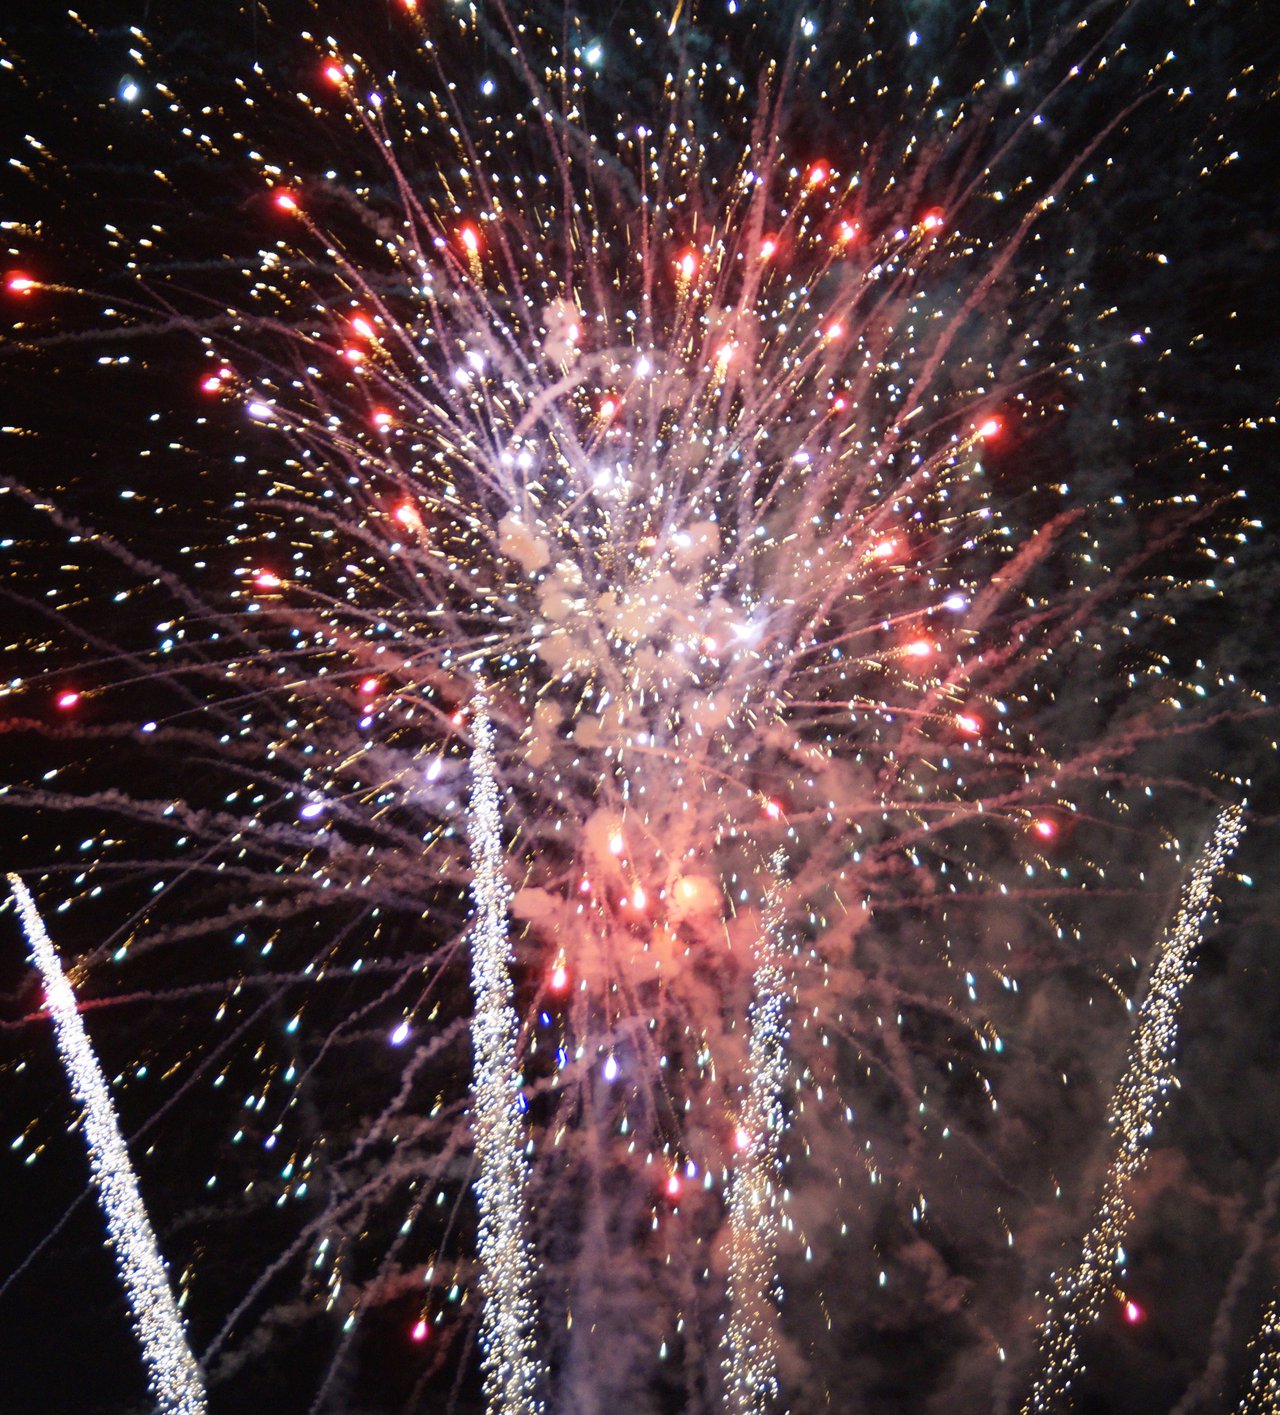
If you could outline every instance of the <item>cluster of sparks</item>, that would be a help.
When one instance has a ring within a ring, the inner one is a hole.
[[[1038,1334],[1040,1368],[1022,1408],[1024,1415],[1038,1415],[1067,1405],[1073,1384],[1083,1370],[1080,1331],[1097,1320],[1123,1260],[1123,1244],[1132,1220],[1131,1189],[1146,1161],[1152,1135],[1173,1083],[1183,991],[1193,976],[1197,955],[1213,903],[1215,883],[1237,846],[1244,824],[1243,810],[1233,806],[1222,810],[1211,838],[1193,865],[1175,918],[1159,948],[1146,993],[1139,1008],[1126,1069],[1111,1103],[1107,1124],[1117,1146],[1105,1179],[1098,1209],[1077,1263],[1055,1277],[1047,1312]]]
[[[208,164],[240,152],[254,175],[255,247],[202,278],[108,232],[135,284],[109,311],[143,347],[158,313],[199,350],[199,419],[238,450],[225,534],[183,547],[178,571],[32,488],[11,487],[74,544],[75,575],[131,578],[113,603],[167,601],[155,646],[10,686],[15,695],[42,695],[87,743],[201,758],[208,771],[132,793],[60,764],[4,799],[43,812],[90,809],[110,818],[72,877],[86,901],[115,879],[130,831],[155,893],[105,951],[119,966],[201,936],[238,950],[215,994],[228,1043],[212,1084],[253,1074],[232,1140],[259,1144],[269,1168],[240,1192],[308,1215],[212,1342],[213,1361],[290,1264],[353,1331],[366,1310],[414,1291],[417,1340],[445,1331],[477,1288],[489,1403],[506,1415],[536,1415],[557,1371],[565,1405],[590,1413],[676,1383],[691,1409],[712,1408],[718,1351],[734,1415],[761,1415],[777,1402],[781,1246],[798,1265],[838,1250],[861,1209],[887,1208],[934,1292],[950,1280],[923,1192],[954,1177],[956,1141],[979,1148],[998,1108],[999,1014],[1019,1004],[1014,943],[992,943],[974,912],[992,899],[1044,931],[1047,972],[1077,938],[1090,886],[1148,879],[1064,849],[1145,806],[1126,764],[1230,678],[1199,662],[1184,683],[1142,636],[1171,622],[1145,575],[1169,537],[1164,514],[1192,521],[1215,492],[1154,506],[1086,504],[1057,473],[1013,496],[992,470],[1009,447],[1031,447],[1087,374],[1092,355],[1049,327],[1081,317],[1045,251],[1072,193],[1095,180],[1090,142],[1036,181],[1010,166],[1040,142],[1051,102],[1017,98],[1021,78],[1064,101],[1103,75],[1124,42],[1104,26],[1058,67],[905,88],[912,126],[886,139],[858,116],[880,52],[833,61],[813,20],[797,18],[784,57],[749,82],[736,62],[701,59],[680,10],[626,30],[626,64],[667,75],[634,101],[586,23],[456,9],[436,24],[407,3],[402,19],[418,70],[389,74],[334,38],[307,33],[303,92],[255,75],[219,113],[177,84],[144,81],[151,46],[137,32],[127,105],[150,125],[178,124]],[[1229,812],[1197,872],[1141,1013],[1141,1047],[1111,1120],[1124,1148],[1069,1301],[1076,1322],[1110,1270],[1128,1184],[1167,1083],[1176,1006],[1211,883],[1239,832]],[[356,1135],[308,1134],[305,1117],[340,1054],[377,1045],[399,1078]],[[463,42],[509,56],[507,106],[470,110],[449,67]],[[796,119],[807,84],[858,133],[835,156],[812,152]],[[260,114],[274,103],[315,123],[328,168],[272,146]],[[469,1151],[479,1200],[478,1270],[445,1216]],[[1050,1369],[1028,1409],[1047,1409],[1073,1351],[1070,1321],[1046,1337]],[[154,684],[158,705],[138,722],[107,721],[115,685]],[[262,1039],[256,987],[295,997],[283,1038]],[[72,300],[55,275],[14,273],[15,300]],[[1110,547],[1149,519],[1161,527],[1113,573]],[[85,616],[68,595],[39,611],[76,633]],[[1115,319],[1099,338],[1141,351],[1147,334]],[[468,1029],[475,1057],[469,1096],[454,1052]],[[457,961],[470,941],[472,1000],[458,1003]],[[1232,559],[1203,540],[1208,585]],[[129,508],[164,510],[150,490],[127,489]],[[874,1133],[855,1118],[863,1109],[895,1116]],[[960,37],[987,34],[981,4]],[[331,989],[357,998],[335,1017]]]
[[[1256,1340],[1257,1360],[1249,1385],[1239,1407],[1238,1415],[1275,1415],[1280,1409],[1280,1299],[1273,1299],[1267,1305]]]
[[[33,959],[40,972],[60,1054],[81,1118],[93,1182],[105,1217],[120,1276],[142,1352],[157,1415],[205,1415],[206,1403],[202,1380],[186,1339],[183,1325],[118,1123],[110,1093],[77,1008],[76,998],[30,892],[18,876],[9,875],[9,883]]]

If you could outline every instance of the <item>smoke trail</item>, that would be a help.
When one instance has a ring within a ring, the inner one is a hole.
[[[776,1354],[777,1289],[776,1256],[779,1222],[777,1181],[780,1141],[786,1123],[781,1096],[786,1070],[786,983],[782,968],[783,934],[782,874],[787,860],[781,849],[772,856],[753,980],[749,1047],[750,1087],[738,1134],[739,1157],[733,1174],[728,1201],[730,1220],[730,1260],[727,1289],[729,1312],[723,1355],[727,1409],[734,1415],[762,1415],[777,1397]]]
[[[472,892],[476,908],[472,945],[475,1145],[479,1172],[476,1187],[480,1210],[478,1244],[482,1275],[482,1340],[488,1408],[493,1415],[538,1415],[541,1411],[534,1344],[530,1262],[524,1226],[527,1174],[516,1050],[519,1022],[512,1004],[508,918],[510,891],[503,868],[499,795],[494,773],[494,731],[483,686],[473,696],[472,784],[467,825],[473,866]]]
[[[202,1381],[188,1343],[115,1115],[112,1101],[77,1008],[76,1000],[30,892],[16,874],[7,877],[34,960],[41,973],[58,1048],[82,1115],[92,1177],[107,1223],[108,1231],[142,1351],[158,1415],[202,1415],[206,1408]]]
[[[1131,1184],[1146,1162],[1146,1147],[1173,1081],[1181,995],[1194,970],[1195,957],[1211,907],[1213,883],[1238,843],[1243,827],[1243,812],[1239,806],[1228,806],[1220,813],[1211,839],[1197,858],[1174,921],[1161,944],[1148,989],[1140,1008],[1125,1073],[1112,1099],[1107,1126],[1117,1144],[1095,1219],[1084,1241],[1078,1264],[1053,1276],[1048,1308],[1037,1333],[1037,1373],[1021,1415],[1040,1415],[1060,1401],[1069,1405],[1072,1384],[1084,1368],[1078,1337],[1081,1329],[1098,1318],[1117,1255],[1133,1215],[1128,1198]]]

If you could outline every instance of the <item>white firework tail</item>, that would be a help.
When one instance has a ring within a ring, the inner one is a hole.
[[[787,860],[781,849],[772,856],[753,976],[753,997],[750,1009],[749,1091],[737,1138],[738,1152],[729,1194],[730,1258],[727,1291],[729,1312],[723,1355],[726,1408],[733,1415],[764,1415],[777,1399],[777,1272],[779,1147],[786,1123],[782,1096],[786,1070],[786,979],[782,964],[783,940],[782,875]]]
[[[76,999],[31,894],[17,875],[7,876],[33,958],[43,978],[48,1009],[52,1017],[58,1049],[82,1116],[92,1180],[107,1222],[108,1233],[141,1348],[158,1415],[203,1415],[206,1409],[204,1386],[190,1348],[114,1111],[111,1097],[77,1008]]]
[[[478,1239],[483,1303],[481,1329],[487,1400],[491,1415],[539,1415],[542,1410],[534,1339],[530,1257],[524,1224],[528,1176],[517,1057],[518,1020],[513,1004],[508,926],[510,891],[503,868],[500,801],[494,768],[494,729],[488,713],[488,698],[482,686],[473,700],[472,781],[468,819],[475,915],[471,936],[471,975],[475,1006],[471,1025],[474,1053],[473,1120],[478,1171],[479,1234]]]
[[[1147,990],[1138,1013],[1125,1072],[1113,1096],[1107,1125],[1116,1145],[1095,1219],[1084,1241],[1078,1263],[1054,1276],[1046,1314],[1037,1333],[1037,1373],[1021,1415],[1042,1415],[1060,1402],[1069,1403],[1072,1384],[1084,1368],[1079,1341],[1080,1329],[1098,1318],[1132,1214],[1129,1196],[1132,1183],[1145,1164],[1148,1144],[1172,1086],[1182,993],[1194,971],[1196,956],[1212,906],[1214,882],[1238,844],[1244,825],[1242,808],[1230,805],[1219,814],[1212,837],[1198,856],[1185,886],[1176,917],[1161,944]]]

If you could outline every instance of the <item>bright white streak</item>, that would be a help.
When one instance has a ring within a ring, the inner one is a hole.
[[[1238,1415],[1276,1415],[1280,1410],[1280,1297],[1268,1303],[1255,1344],[1259,1352],[1257,1363],[1247,1390],[1238,1409]]]
[[[471,1025],[474,1052],[473,1125],[479,1174],[475,1185],[479,1207],[478,1243],[482,1294],[481,1337],[487,1404],[491,1415],[542,1415],[533,1327],[531,1264],[525,1230],[526,1195],[528,1174],[517,1054],[518,1019],[512,1003],[508,922],[510,888],[504,871],[500,802],[494,767],[494,735],[485,688],[479,686],[472,703],[473,728],[472,779],[467,825],[472,863],[472,892],[476,911],[471,933],[471,973],[474,1007]]]
[[[159,1415],[205,1415],[205,1393],[198,1369],[186,1340],[185,1332],[118,1124],[109,1092],[77,1008],[76,1000],[31,894],[17,875],[7,876],[33,958],[42,975],[48,1009],[52,1016],[57,1046],[82,1116],[92,1181],[97,1192],[147,1370],[148,1381]]]
[[[757,942],[749,1023],[749,1092],[739,1128],[739,1148],[729,1190],[730,1250],[727,1287],[728,1319],[722,1359],[727,1409],[730,1415],[764,1415],[777,1398],[777,1252],[779,1217],[777,1185],[780,1143],[786,1125],[782,1096],[786,1073],[786,980],[782,965],[783,943],[782,875],[787,860],[781,849],[769,859],[770,878],[763,903],[761,935]]]
[[[1078,1332],[1098,1318],[1133,1213],[1128,1199],[1131,1184],[1145,1164],[1148,1144],[1173,1082],[1181,996],[1194,971],[1195,959],[1211,909],[1215,879],[1236,847],[1243,829],[1243,809],[1233,805],[1222,809],[1211,839],[1198,856],[1184,889],[1176,917],[1163,940],[1134,1028],[1126,1069],[1111,1102],[1107,1129],[1117,1143],[1098,1209],[1076,1265],[1053,1276],[1047,1310],[1037,1333],[1037,1373],[1021,1415],[1042,1415],[1060,1400],[1069,1405],[1072,1383],[1084,1368]]]

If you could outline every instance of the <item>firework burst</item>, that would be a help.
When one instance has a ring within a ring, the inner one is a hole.
[[[232,1135],[261,1147],[247,1199],[299,1215],[212,1340],[210,1368],[231,1375],[261,1347],[243,1329],[258,1314],[266,1334],[329,1311],[350,1338],[375,1311],[404,1307],[429,1349],[464,1350],[492,1212],[471,1235],[470,1180],[486,1166],[484,1122],[467,1123],[465,916],[483,853],[485,892],[510,896],[514,1045],[530,1139],[521,1193],[540,1275],[507,1314],[527,1355],[529,1295],[559,1404],[586,1414],[681,1395],[691,1410],[713,1406],[728,1286],[777,1262],[824,1342],[834,1327],[817,1269],[852,1251],[856,1281],[904,1263],[911,1300],[954,1314],[965,1279],[945,1253],[956,1148],[981,1152],[999,1176],[997,1073],[1027,948],[996,934],[1038,929],[1037,971],[1066,963],[1087,893],[1136,886],[1150,862],[1094,864],[1113,823],[1141,817],[1139,757],[1206,683],[1183,683],[1145,643],[1159,558],[1215,497],[1093,503],[1046,449],[1045,436],[1088,368],[1144,337],[1113,319],[1082,353],[1065,211],[1094,178],[1089,166],[1163,72],[1158,62],[1081,142],[1037,147],[1067,100],[1102,85],[1125,34],[1087,21],[1020,68],[964,75],[988,41],[983,10],[954,23],[955,77],[917,85],[914,30],[890,51],[914,75],[892,124],[874,75],[886,52],[850,57],[809,17],[742,19],[708,60],[699,27],[658,17],[606,42],[575,16],[424,19],[405,6],[406,64],[379,64],[315,25],[291,51],[293,84],[260,76],[211,105],[200,77],[134,89],[148,124],[179,127],[239,197],[245,223],[211,259],[145,256],[111,310],[132,340],[189,338],[196,417],[239,469],[217,520],[174,554],[104,532],[67,498],[12,488],[85,551],[76,575],[128,573],[123,599],[165,604],[157,644],[92,624],[93,664],[35,681],[76,740],[119,747],[140,773],[128,790],[100,751],[8,795],[26,808],[103,812],[131,842],[127,861],[102,831],[77,889],[146,876],[151,892],[109,949],[126,975],[188,956],[192,939],[237,952],[193,989],[218,996],[227,1075],[250,1091]],[[464,827],[472,700],[478,680],[490,683],[483,759],[508,813],[504,865]],[[741,1408],[764,1409],[780,1370],[812,1399],[800,1333],[766,1315],[768,1353]],[[756,1172],[736,1155],[744,1114],[770,1133]],[[13,298],[71,300],[70,282],[25,275]],[[850,124],[810,129],[811,89]],[[729,1351],[760,1335],[731,1299]],[[761,992],[757,944],[787,936]],[[369,1065],[359,1105],[346,1102],[351,1055]],[[780,845],[789,862],[785,887],[759,868]],[[86,615],[61,598],[51,616],[81,634]],[[456,67],[476,75],[483,104],[459,96]],[[163,753],[205,768],[160,779]],[[260,994],[286,1010],[268,1037]],[[792,1000],[784,1058],[774,1008]],[[767,37],[778,62],[747,61]]]

